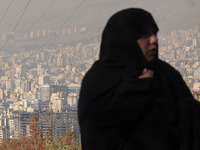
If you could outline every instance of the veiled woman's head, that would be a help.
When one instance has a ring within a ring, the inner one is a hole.
[[[158,28],[151,14],[143,9],[135,8],[129,8],[131,9],[126,9],[116,13],[109,19],[102,34],[102,38],[100,54],[100,60],[105,62],[118,63],[125,65],[131,65],[140,67],[144,67],[148,62],[158,57],[158,46],[157,42],[158,42],[156,34],[158,32]],[[151,42],[153,38],[154,48],[147,46],[149,45],[143,46],[146,44],[144,39],[147,40],[147,36]],[[153,59],[146,59],[146,52],[148,49],[152,49],[152,53],[148,52],[148,56],[150,54]]]

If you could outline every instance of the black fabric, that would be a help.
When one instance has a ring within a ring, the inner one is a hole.
[[[157,32],[158,28],[151,14],[141,9],[131,8],[117,13],[110,18],[103,32],[100,50],[100,56],[99,60],[95,62],[84,78],[82,82],[78,107],[78,117],[80,126],[82,149],[85,150],[158,150],[176,150],[180,148],[182,128],[181,124],[182,108],[180,104],[181,100],[188,98],[193,99],[193,97],[178,71],[177,71],[168,64],[164,62],[157,57],[150,63],[146,61],[137,43],[137,39],[145,35],[152,27]],[[152,69],[155,73],[153,78],[138,79],[144,68]]]
[[[182,132],[181,133],[181,140],[180,149],[183,150],[199,150],[200,148],[200,134],[199,130],[200,122],[199,117],[200,119],[200,103],[194,99],[188,98],[181,101],[180,106],[181,110],[179,111],[181,112],[180,119],[180,127]]]

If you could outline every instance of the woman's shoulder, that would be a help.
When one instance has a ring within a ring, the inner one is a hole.
[[[173,75],[181,76],[180,72],[173,67],[168,63],[162,60],[160,60],[160,63],[163,70],[164,68],[165,72],[167,72]]]

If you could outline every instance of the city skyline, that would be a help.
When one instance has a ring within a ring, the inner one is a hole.
[[[67,129],[74,130],[78,130],[77,113],[77,106],[79,95],[80,85],[83,77],[91,66],[99,57],[100,41],[101,33],[108,19],[113,13],[129,6],[135,6],[145,8],[152,13],[159,25],[161,31],[158,35],[159,41],[159,57],[167,62],[180,71],[191,90],[197,90],[200,84],[200,62],[200,26],[193,11],[196,12],[198,1],[194,0],[190,2],[183,0],[178,0],[174,2],[161,0],[163,1],[154,0],[157,6],[147,0],[143,0],[139,2],[126,0],[126,1],[115,0],[106,1],[88,0],[69,2],[68,4],[63,0],[58,1],[50,0],[43,1],[39,4],[39,0],[32,1],[28,0],[23,0],[16,5],[16,0],[4,2],[0,0],[0,20],[1,18],[0,26],[2,25],[0,33],[0,124],[2,127],[0,131],[0,140],[7,137],[14,138],[19,137],[19,131],[23,131],[31,123],[25,120],[32,115],[42,113],[48,115],[50,119],[62,113],[64,117],[69,116],[65,126],[61,127],[57,125],[56,130],[54,130],[55,134],[60,134],[60,128],[64,133]],[[175,17],[181,16],[183,10],[193,12],[188,14],[194,18],[186,22],[188,16],[185,16],[185,25],[179,26],[183,21],[181,17],[172,24]],[[44,14],[33,27],[32,25],[44,11],[48,7],[55,10]],[[19,24],[16,24],[25,6],[29,1],[30,3]],[[170,24],[169,28],[163,32],[162,29]],[[40,5],[36,14],[32,12]],[[18,17],[11,20],[14,14]],[[172,12],[169,12],[169,7],[171,7]],[[182,8],[175,11],[176,7]],[[50,123],[46,127],[52,126],[54,128]],[[173,3],[177,5],[172,7]],[[9,14],[5,13],[7,9]],[[10,33],[14,28],[14,32]],[[175,26],[179,27],[177,30]]]

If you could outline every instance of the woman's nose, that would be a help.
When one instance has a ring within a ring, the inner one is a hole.
[[[149,43],[152,44],[159,42],[158,41],[157,35],[156,34],[152,34],[149,38]]]

